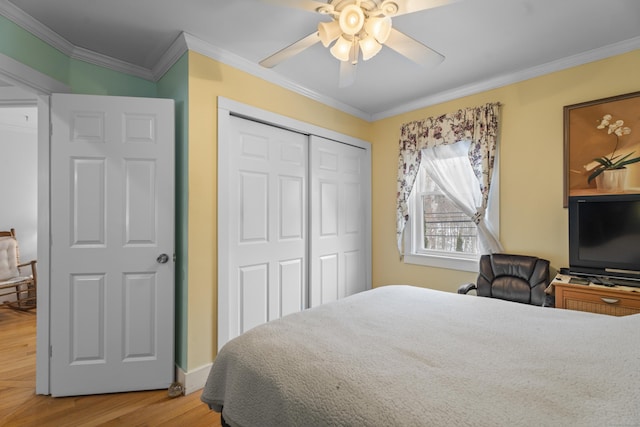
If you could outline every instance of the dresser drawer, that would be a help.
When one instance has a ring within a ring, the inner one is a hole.
[[[556,301],[556,307],[573,310],[584,311],[602,314],[621,316],[640,313],[640,293],[614,289],[567,285],[556,285],[555,289]]]

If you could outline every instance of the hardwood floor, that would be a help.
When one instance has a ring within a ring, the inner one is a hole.
[[[55,398],[35,394],[35,369],[36,315],[35,311],[25,312],[17,311],[4,307],[0,309],[0,426],[57,426],[196,426],[209,426],[220,427],[220,417],[200,401],[200,392],[176,398],[169,398],[166,390],[74,397]]]

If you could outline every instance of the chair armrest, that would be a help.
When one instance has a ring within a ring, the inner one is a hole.
[[[30,267],[31,269],[32,275],[36,276],[36,265],[37,261],[35,260],[33,260],[28,262],[19,264],[18,267],[19,268],[26,267]]]
[[[460,286],[457,291],[458,294],[467,294],[469,291],[477,289],[476,284],[472,283],[468,283]]]
[[[32,267],[35,266],[35,265],[37,261],[36,260],[32,260],[32,261],[21,263],[17,266],[19,267],[23,267],[30,266]]]

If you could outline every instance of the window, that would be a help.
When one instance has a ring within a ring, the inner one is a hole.
[[[426,172],[424,165],[420,165],[416,179],[414,190],[411,194],[408,202],[409,206],[410,218],[405,231],[405,262],[467,271],[477,271],[480,252],[477,228],[473,220],[453,204],[430,177]],[[497,204],[493,195],[498,193],[497,188],[498,182],[495,171],[491,190],[490,205],[486,216],[488,224],[495,228],[497,217],[490,207]]]

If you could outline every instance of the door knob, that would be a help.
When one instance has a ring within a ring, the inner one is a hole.
[[[169,259],[169,257],[168,255],[163,253],[158,256],[156,260],[158,263],[163,264],[167,263]]]

